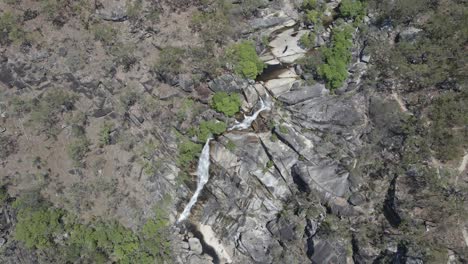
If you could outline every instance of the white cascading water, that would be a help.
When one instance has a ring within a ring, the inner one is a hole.
[[[263,111],[267,110],[271,110],[271,105],[269,101],[264,101],[261,97],[259,98],[260,102],[260,108],[256,111],[250,116],[244,116],[244,120],[240,123],[236,123],[235,125],[228,129],[229,131],[234,130],[241,130],[246,129],[250,127],[253,121],[255,121],[259,114]],[[268,98],[268,93],[267,95],[267,100]]]
[[[210,148],[209,144],[212,138],[210,136],[207,140],[204,146],[198,163],[197,172],[197,188],[195,192],[179,217],[177,222],[181,222],[188,218],[190,214],[191,209],[197,201],[200,194],[203,189],[204,185],[208,182],[209,178],[210,156]],[[250,127],[252,123],[258,116],[260,112],[267,110],[271,110],[271,104],[268,100],[268,93],[266,103],[260,96],[260,108],[250,116],[245,116],[244,120],[240,123],[237,123],[228,130],[239,130],[246,129]]]
[[[191,209],[197,201],[198,197],[200,194],[204,186],[208,181],[209,177],[210,157],[210,147],[209,145],[212,138],[210,136],[207,140],[204,146],[200,157],[198,162],[197,173],[197,188],[194,194],[188,203],[179,217],[178,222],[184,221],[190,214]]]

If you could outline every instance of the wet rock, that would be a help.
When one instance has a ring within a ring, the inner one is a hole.
[[[192,251],[196,254],[201,255],[203,253],[203,249],[199,239],[194,237],[190,238],[189,237],[188,241],[191,252]]]
[[[209,82],[209,87],[212,91],[216,92],[220,91],[229,92],[239,92],[246,88],[249,84],[248,81],[242,78],[235,75],[227,74],[225,74]]]
[[[127,18],[127,10],[126,1],[122,0],[99,0],[96,4],[97,7],[96,12],[99,17],[105,20],[117,22],[121,22],[126,20]]]
[[[289,105],[293,105],[310,99],[316,97],[320,97],[328,94],[329,90],[325,88],[325,85],[316,83],[318,84],[316,84],[312,86],[303,86],[298,89],[289,91],[290,92],[285,93],[278,97],[278,101],[279,100]]]
[[[253,85],[249,85],[246,89],[244,89],[243,93],[246,99],[247,100],[243,101],[242,106],[241,106],[244,111],[249,111],[257,104],[259,96],[257,91]]]

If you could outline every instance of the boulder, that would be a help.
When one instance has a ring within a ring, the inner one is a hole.
[[[248,81],[242,78],[235,75],[227,74],[225,74],[209,82],[208,86],[212,91],[217,92],[221,91],[228,92],[240,92],[244,89],[249,85]]]
[[[96,4],[97,8],[96,10],[96,14],[101,18],[105,20],[117,22],[121,22],[126,20],[127,18],[127,1],[123,0],[99,0]]]
[[[203,249],[200,240],[198,238],[192,237],[193,238],[189,238],[188,241],[190,249],[190,250],[196,254],[201,255],[203,253]]]
[[[298,162],[293,168],[295,174],[299,176],[308,186],[311,189],[319,190],[334,196],[343,197],[349,193],[350,184],[348,179],[349,173],[345,171],[340,168],[335,164],[325,165],[310,165],[304,162]]]
[[[290,92],[285,93],[278,97],[278,101],[279,100],[289,105],[293,105],[310,99],[316,97],[320,97],[329,94],[329,90],[325,88],[325,85],[317,83],[317,84],[310,86],[303,86],[298,89],[289,91]]]
[[[329,240],[321,240],[315,241],[314,239],[313,253],[311,257],[312,263],[334,263],[341,264],[347,263],[346,258],[346,248],[342,244],[337,241]]]
[[[292,28],[284,31],[277,35],[269,44],[272,53],[280,62],[285,63],[292,63],[296,60],[305,56],[306,50],[299,46],[299,41],[300,37],[308,32],[307,30],[294,31],[296,30]]]
[[[282,94],[288,92],[296,81],[296,79],[294,78],[282,78],[280,79],[274,79],[270,80],[265,83],[265,87],[274,95],[272,96],[278,97]]]

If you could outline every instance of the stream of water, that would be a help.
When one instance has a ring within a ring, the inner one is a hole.
[[[210,148],[209,144],[212,139],[210,136],[207,140],[204,146],[200,157],[198,162],[197,173],[197,188],[195,192],[179,217],[177,222],[181,222],[188,218],[191,210],[197,201],[200,194],[203,189],[204,185],[208,182],[209,178],[210,156]],[[260,108],[256,111],[250,116],[246,116],[242,122],[236,124],[227,130],[241,130],[246,129],[250,127],[253,121],[255,121],[258,116],[262,111],[271,110],[271,103],[269,99],[267,93],[265,101],[260,96]]]
[[[208,181],[209,177],[210,157],[210,142],[212,138],[210,136],[207,140],[203,148],[200,158],[198,162],[197,173],[197,188],[194,194],[176,222],[180,222],[186,219],[190,214],[191,209],[197,201],[198,198],[204,186]]]
[[[267,110],[271,110],[271,104],[269,100],[268,102],[268,95],[267,93],[267,97],[265,102],[261,97],[259,98],[260,102],[260,108],[256,111],[250,116],[244,116],[244,120],[241,122],[236,124],[230,128],[229,127],[228,131],[237,130],[241,130],[246,129],[250,127],[253,121],[255,121],[259,114],[263,111]]]

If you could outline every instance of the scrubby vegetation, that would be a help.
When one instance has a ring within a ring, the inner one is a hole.
[[[21,19],[14,14],[10,12],[3,12],[0,16],[0,44],[5,45],[10,44],[8,43],[20,44],[28,40],[28,34],[26,33],[21,25],[22,22]]]
[[[340,14],[341,16],[345,18],[349,18],[361,20],[364,17],[365,13],[365,4],[359,0],[343,0],[340,4],[339,8]]]
[[[240,108],[241,102],[239,94],[235,93],[218,92],[213,95],[211,104],[214,109],[219,112],[223,113],[228,116],[231,117],[238,112],[239,112]]]
[[[106,263],[109,259],[121,263],[157,263],[170,260],[167,228],[168,224],[164,201],[155,211],[155,217],[148,220],[139,232],[134,232],[113,221],[97,220],[87,224],[80,223],[75,216],[61,209],[55,208],[51,205],[41,200],[37,193],[28,193],[14,202],[14,206],[17,210],[17,222],[15,230],[15,239],[24,243],[27,247],[58,253],[49,256],[59,263],[73,262],[79,260],[92,263]]]
[[[170,82],[171,76],[177,75],[177,74],[181,73],[184,61],[185,55],[185,50],[181,48],[177,47],[164,47],[160,52],[157,60],[154,66],[154,71],[160,75],[161,79]]]
[[[82,136],[72,141],[68,147],[68,154],[74,163],[75,166],[79,166],[84,158],[86,154],[89,150],[89,146],[90,144],[88,140],[85,136]]]
[[[207,140],[210,135],[218,135],[224,132],[227,128],[227,127],[226,123],[217,121],[213,121],[209,120],[211,121],[204,121],[200,123],[198,131],[198,139],[203,142]]]
[[[53,89],[44,95],[29,102],[18,102],[17,106],[22,106],[16,110],[24,112],[30,110],[31,110],[30,121],[39,131],[44,133],[48,136],[55,136],[58,132],[57,124],[60,120],[60,114],[64,112],[72,110],[77,97],[74,95],[62,89]]]
[[[228,48],[226,55],[229,60],[234,66],[234,71],[238,74],[249,79],[256,79],[257,75],[261,74],[264,68],[265,68],[265,64],[260,60],[257,54],[254,43],[249,41],[242,41],[241,43],[235,44]]]
[[[335,89],[341,86],[346,79],[348,75],[348,70],[347,72],[348,64],[351,59],[351,53],[350,49],[352,45],[352,34],[351,29],[347,25],[342,27],[336,27],[333,29],[331,43],[329,47],[322,49],[323,59],[324,57],[324,63],[318,67],[318,74],[326,80],[327,86],[331,89]]]
[[[302,35],[299,41],[300,45],[305,48],[308,49],[314,48],[315,46],[316,35],[313,32],[309,32],[303,35]]]
[[[202,149],[202,145],[200,144],[194,143],[186,139],[181,139],[181,140],[178,146],[179,148],[178,164],[184,168],[187,168],[199,155]]]

